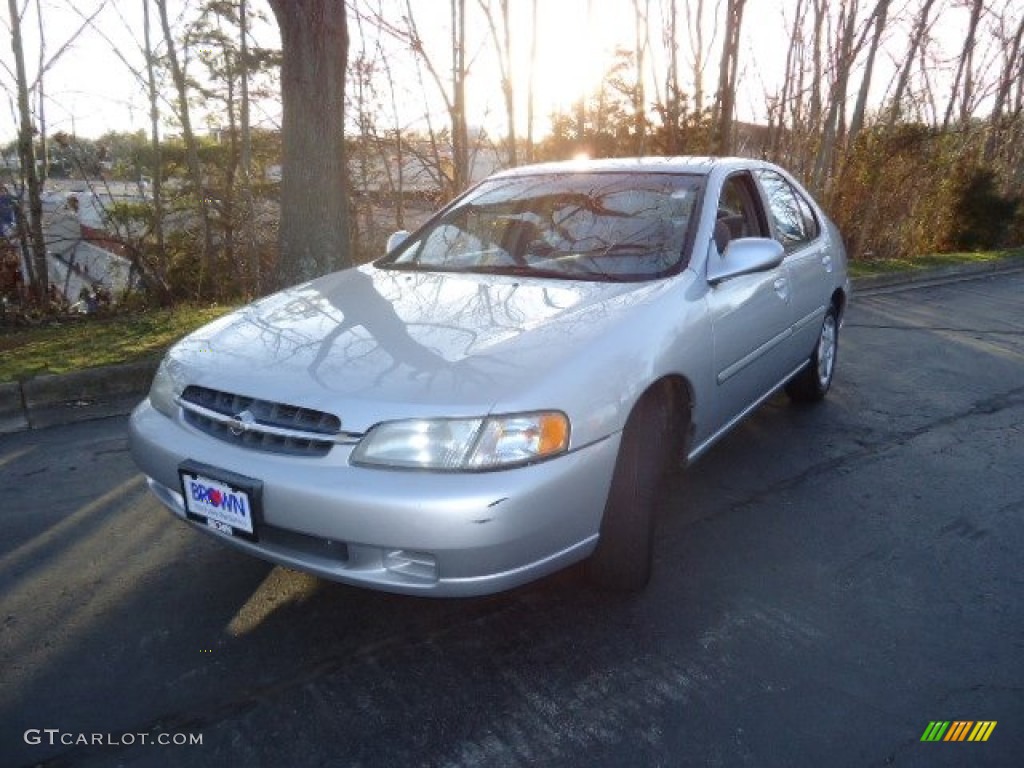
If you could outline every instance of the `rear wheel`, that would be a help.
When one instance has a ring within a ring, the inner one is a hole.
[[[830,389],[835,369],[838,349],[838,334],[839,328],[836,309],[833,305],[825,315],[816,347],[806,367],[787,384],[786,391],[791,399],[798,402],[816,402],[822,400]]]
[[[665,472],[667,452],[672,427],[668,418],[669,411],[657,396],[648,394],[641,398],[631,414],[623,431],[611,485],[603,516],[598,545],[587,565],[588,578],[598,586],[625,591],[641,590],[650,580],[653,547],[655,512],[658,490]]]

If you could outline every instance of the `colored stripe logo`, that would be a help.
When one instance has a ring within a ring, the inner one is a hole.
[[[965,741],[978,742],[988,741],[998,721],[930,721],[919,741],[926,742],[949,741],[961,742]]]

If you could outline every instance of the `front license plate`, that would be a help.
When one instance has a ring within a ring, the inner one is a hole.
[[[187,516],[224,535],[237,536],[251,540],[257,540],[256,519],[260,485],[257,481],[232,475],[192,464],[186,463],[179,470]]]

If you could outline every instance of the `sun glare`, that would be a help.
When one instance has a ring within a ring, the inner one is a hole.
[[[615,47],[632,38],[631,4],[605,4],[592,0],[559,0],[559,2],[537,3],[536,58],[534,74],[535,108],[535,129],[542,134],[548,128],[550,115],[557,111],[570,111],[579,100],[595,92],[600,84],[612,59]],[[534,31],[528,4],[524,3],[515,8],[511,17],[513,54],[512,75],[517,97],[517,113],[520,130],[525,128],[530,67],[530,39]],[[482,67],[470,78],[471,98],[478,99],[477,103],[490,102],[490,119],[503,128],[504,114],[493,73]]]

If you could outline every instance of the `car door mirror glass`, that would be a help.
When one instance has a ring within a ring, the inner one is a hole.
[[[712,248],[712,257],[709,262],[708,273],[709,282],[714,284],[733,277],[769,270],[781,264],[785,254],[782,244],[771,238],[741,238],[729,241],[723,253],[719,256],[716,249]]]

